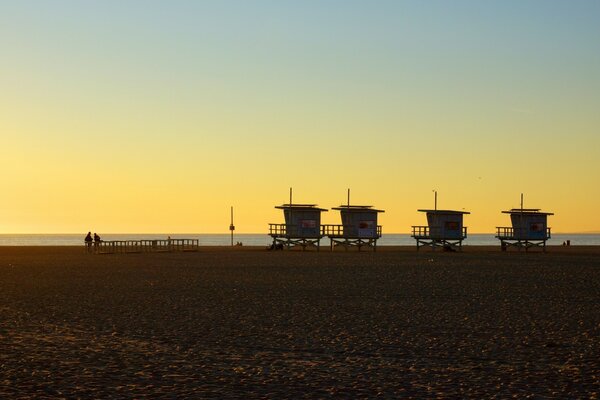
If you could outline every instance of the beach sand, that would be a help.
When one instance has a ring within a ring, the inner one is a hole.
[[[464,253],[416,252],[414,248],[381,248],[376,252],[330,252],[266,251],[261,248],[203,248],[196,253],[89,255],[80,247],[0,247],[0,399],[52,398],[375,398],[599,398],[600,386],[600,247],[550,247],[548,253],[501,253],[498,248],[465,248]]]

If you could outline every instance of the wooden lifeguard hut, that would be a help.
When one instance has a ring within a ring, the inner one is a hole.
[[[412,226],[412,237],[417,241],[417,251],[421,245],[431,246],[434,251],[439,245],[445,249],[458,250],[462,250],[462,241],[467,238],[467,228],[463,224],[463,218],[465,214],[470,214],[470,212],[453,210],[437,210],[437,192],[435,192],[435,204],[434,209],[420,209],[417,211],[426,213],[428,226]]]
[[[281,224],[269,223],[269,234],[273,239],[273,248],[279,245],[288,249],[297,246],[301,246],[303,250],[313,245],[318,251],[320,247],[320,240],[324,236],[321,232],[321,213],[329,210],[320,208],[315,204],[294,204],[292,201],[292,190],[290,187],[290,200],[289,204],[284,204],[274,208],[283,210],[285,223]]]
[[[350,205],[350,191],[348,188],[348,201],[346,205],[341,205],[332,209],[340,211],[342,225],[323,225],[323,233],[329,237],[331,250],[336,246],[343,246],[346,250],[350,247],[357,247],[359,251],[365,246],[371,248],[376,252],[376,246],[377,240],[382,236],[382,227],[377,222],[378,214],[385,211],[376,209],[371,206],[354,205]]]
[[[548,212],[543,212],[539,209],[527,208],[523,208],[523,195],[521,195],[521,208],[513,209],[501,212],[510,215],[512,227],[497,227],[497,232],[496,236],[501,242],[501,250],[506,251],[508,246],[514,246],[520,249],[525,248],[526,252],[530,247],[541,247],[545,253],[546,241],[551,238],[551,228],[547,226],[547,217],[555,214]]]

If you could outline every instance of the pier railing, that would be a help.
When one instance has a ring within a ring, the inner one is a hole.
[[[165,239],[163,240],[126,240],[102,241],[94,244],[94,252],[102,254],[125,253],[169,252],[190,251],[198,251],[199,247],[199,239]]]

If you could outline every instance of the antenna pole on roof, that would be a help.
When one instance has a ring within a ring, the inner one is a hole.
[[[293,221],[292,218],[292,187],[290,187],[289,191],[289,195],[290,199],[289,202],[289,220],[290,228],[291,230],[291,225]],[[286,232],[289,236],[290,232],[287,226],[286,227]]]
[[[523,193],[521,193],[520,205],[521,211],[522,213],[523,211]]]
[[[348,188],[347,191],[347,205],[349,209],[350,206],[350,188]]]

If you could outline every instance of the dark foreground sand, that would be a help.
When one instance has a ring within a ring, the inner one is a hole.
[[[172,254],[86,255],[81,248],[0,248],[0,398],[323,398],[510,398],[598,398],[600,391],[600,248],[551,248],[548,254],[499,253],[496,249],[468,249],[463,253],[417,253],[412,249],[380,249],[379,253],[334,252],[268,252],[261,249],[202,249],[199,253]]]

